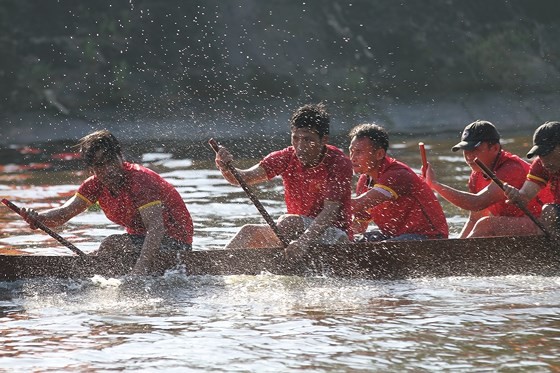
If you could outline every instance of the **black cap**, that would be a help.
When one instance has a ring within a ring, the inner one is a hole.
[[[482,142],[499,143],[500,139],[500,135],[494,125],[488,121],[478,120],[466,126],[462,133],[461,142],[452,147],[452,151],[465,150],[472,150],[481,144]]]
[[[534,145],[527,154],[527,158],[531,158],[536,155],[539,156],[544,156],[548,154],[553,151],[556,145],[560,144],[560,122],[555,121],[553,122],[547,122],[537,128],[533,136],[533,143]]]

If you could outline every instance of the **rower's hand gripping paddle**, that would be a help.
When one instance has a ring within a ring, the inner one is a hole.
[[[227,169],[234,177],[258,210],[284,246],[288,246],[289,242],[283,237],[279,231],[278,227],[275,222],[268,213],[257,197],[249,186],[245,181],[242,176],[236,168],[229,162],[224,164]],[[208,141],[209,144],[216,153],[220,150],[220,146],[213,138]]]
[[[88,256],[82,251],[67,240],[52,230],[44,224],[36,219],[32,219],[35,226],[51,236],[52,237],[71,250],[75,253],[82,257]],[[6,199],[2,199],[2,203],[8,207],[19,215],[23,217],[22,213],[20,208],[10,201]]]
[[[493,171],[488,168],[484,163],[477,158],[475,158],[474,161],[482,170],[486,176],[492,180],[500,189],[505,190],[504,185],[502,181],[495,175]],[[526,205],[521,202],[515,203],[515,206],[522,210],[532,221],[536,225],[542,230],[547,237],[548,238],[552,237],[546,228],[529,210]]]

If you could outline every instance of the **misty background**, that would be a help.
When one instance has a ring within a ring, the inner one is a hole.
[[[0,0],[0,126],[4,143],[41,141],[80,137],[92,129],[109,128],[121,138],[202,139],[214,136],[236,138],[288,134],[288,118],[296,107],[309,102],[325,101],[331,113],[333,133],[345,133],[356,123],[376,121],[394,133],[409,134],[458,133],[465,125],[477,119],[491,120],[504,132],[510,130],[530,134],[546,120],[560,120],[560,2],[556,0],[426,0],[420,1],[362,0],[348,1],[242,0],[238,1],[190,0],[71,1],[67,0]]]

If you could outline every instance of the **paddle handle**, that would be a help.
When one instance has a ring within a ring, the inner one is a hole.
[[[259,200],[250,187],[245,181],[242,176],[239,172],[231,163],[232,162],[228,162],[224,164],[227,169],[234,177],[258,210],[267,223],[271,228],[285,247],[290,243],[282,236],[275,222],[266,210]],[[218,153],[220,146],[213,138],[208,141],[209,144],[216,153]]]
[[[482,170],[500,189],[505,190],[503,182],[495,175],[493,171],[488,168],[484,163],[477,158],[475,158],[474,161]],[[535,224],[542,230],[547,237],[550,237],[550,233],[548,232],[546,228],[529,210],[526,205],[522,202],[515,202],[516,207],[522,210],[533,222]]]
[[[422,174],[423,178],[427,177],[426,176],[427,169],[428,165],[425,148],[425,146],[423,142],[420,142],[418,143],[423,167]]]
[[[33,222],[37,227],[45,232],[78,255],[82,257],[88,256],[82,251],[64,238],[58,234],[41,222],[36,219],[31,218]],[[2,199],[2,203],[8,207],[19,215],[23,217],[22,213],[20,208],[10,201],[6,199]]]

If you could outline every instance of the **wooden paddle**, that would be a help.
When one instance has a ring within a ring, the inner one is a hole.
[[[264,207],[260,202],[250,187],[245,181],[241,175],[235,167],[229,162],[225,164],[227,169],[234,177],[250,199],[265,220],[285,247],[290,243],[281,235],[275,222],[268,213]],[[218,153],[220,146],[213,138],[208,141],[209,144],[216,153]]]
[[[425,146],[423,142],[419,142],[418,144],[422,161],[423,169],[422,174],[423,178],[426,178],[426,174],[428,165],[427,160],[425,148]]]
[[[521,202],[515,202],[516,207],[522,210],[544,233],[547,238],[552,237],[545,227],[529,210],[526,205]],[[500,189],[505,190],[504,185],[502,181],[481,161],[477,158],[475,158],[474,161],[482,170]]]
[[[78,255],[82,257],[88,256],[82,251],[71,243],[52,230],[44,224],[36,219],[31,218],[33,222],[37,227],[45,232]],[[4,204],[19,215],[23,217],[22,213],[20,208],[8,200],[6,199],[2,199],[2,203]]]

